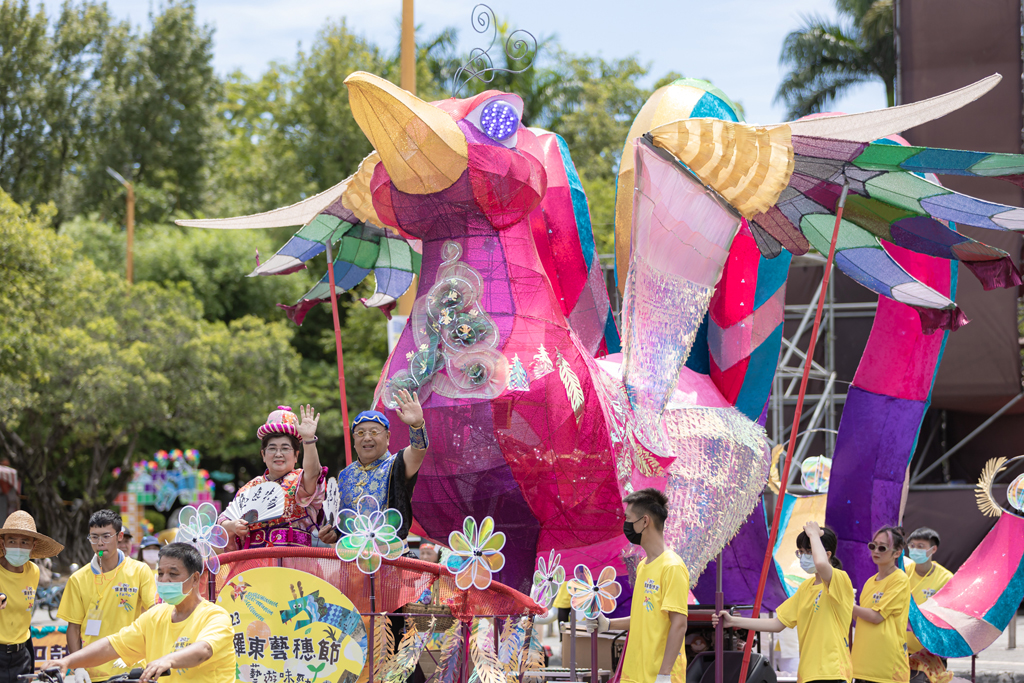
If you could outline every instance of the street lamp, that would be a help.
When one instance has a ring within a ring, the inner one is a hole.
[[[126,273],[129,284],[133,283],[133,247],[135,199],[133,185],[111,167],[107,167],[106,170],[108,174],[124,186],[127,191],[127,207],[126,224],[127,240]]]

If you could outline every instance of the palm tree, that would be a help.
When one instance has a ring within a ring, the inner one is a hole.
[[[820,111],[854,85],[880,80],[885,84],[889,107],[895,103],[896,56],[895,52],[893,0],[833,0],[841,19],[837,22],[827,21],[819,17],[805,17],[803,27],[788,34],[783,44],[779,62],[791,68],[776,92],[775,101],[785,103],[790,117],[796,118]]]

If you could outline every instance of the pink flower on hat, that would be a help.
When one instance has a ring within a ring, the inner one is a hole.
[[[277,410],[270,413],[265,424],[260,426],[257,431],[257,437],[261,439],[270,434],[280,434],[289,435],[295,437],[301,442],[301,437],[298,433],[297,428],[299,424],[299,419],[289,406],[278,406]]]

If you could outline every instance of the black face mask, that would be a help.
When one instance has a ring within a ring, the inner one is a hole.
[[[642,532],[635,531],[634,522],[624,521],[623,528],[623,532],[628,541],[633,544],[638,545],[641,543],[642,536]]]

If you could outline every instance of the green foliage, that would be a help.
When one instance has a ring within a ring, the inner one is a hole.
[[[59,209],[57,221],[94,209],[115,216],[123,216],[123,191],[104,171],[109,165],[136,184],[138,215],[142,220],[161,220],[178,211],[197,211],[203,202],[216,130],[213,121],[215,104],[220,98],[220,85],[212,70],[212,28],[197,25],[192,2],[172,1],[151,17],[152,28],[147,34],[136,34],[129,24],[114,22],[105,4],[93,2],[65,2],[51,27],[43,9],[32,15],[29,0],[0,0],[0,81],[5,85],[0,97],[0,187],[20,202],[37,203],[54,201]]]
[[[776,101],[786,103],[789,118],[797,118],[821,111],[856,84],[881,80],[885,85],[889,107],[894,104],[896,67],[893,0],[834,0],[841,19],[838,23],[815,17],[806,17],[801,28],[788,34],[782,48],[779,62],[791,68],[776,92]]]
[[[0,449],[22,473],[33,510],[60,538],[84,522],[84,514],[98,504],[106,504],[126,481],[140,439],[155,431],[215,455],[222,444],[251,439],[251,426],[264,420],[268,408],[287,392],[301,361],[290,345],[291,327],[246,315],[228,323],[204,321],[203,308],[186,281],[163,286],[148,281],[129,286],[121,275],[100,270],[89,260],[77,257],[74,241],[43,226],[48,215],[34,216],[0,192],[0,275],[5,283],[1,368],[5,391],[0,396]],[[64,514],[63,501],[81,497],[84,511]],[[116,482],[109,473],[116,465],[126,470]],[[75,540],[72,552],[84,551]]]

